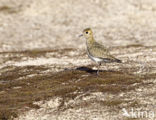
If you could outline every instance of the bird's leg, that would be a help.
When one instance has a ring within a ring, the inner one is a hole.
[[[98,66],[97,75],[99,75],[99,69],[101,65],[101,63],[98,63]]]

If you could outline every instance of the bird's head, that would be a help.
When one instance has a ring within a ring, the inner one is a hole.
[[[87,28],[83,30],[83,34],[79,36],[84,36],[86,39],[91,38],[93,37],[93,33],[91,29],[92,28]]]

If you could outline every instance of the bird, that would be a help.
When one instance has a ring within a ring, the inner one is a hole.
[[[87,28],[85,29],[84,29],[81,35],[80,34],[80,38],[82,36],[84,36],[86,40],[86,47],[87,53],[89,58],[96,63],[97,63],[98,67],[96,74],[99,75],[99,69],[102,63],[111,63],[113,62],[122,63],[122,61],[116,58],[112,55],[110,53],[108,49],[106,49],[106,47],[99,43],[95,41],[93,34],[93,32],[91,28]]]

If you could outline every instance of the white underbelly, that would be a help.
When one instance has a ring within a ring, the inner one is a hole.
[[[90,55],[89,53],[88,56],[91,60],[92,60],[97,63],[99,63],[103,62],[103,59],[98,58]]]
[[[87,53],[89,58],[95,62],[98,63],[104,62],[102,61],[104,60],[97,57],[92,56],[89,52],[87,47]]]
[[[96,62],[99,63],[103,62],[103,60],[102,59],[91,56],[91,59]]]

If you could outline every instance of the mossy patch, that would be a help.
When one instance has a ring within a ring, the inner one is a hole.
[[[55,73],[50,72],[43,74],[37,74],[48,69],[48,68],[42,66],[27,66],[25,67],[19,67],[3,68],[5,69],[2,73],[0,77],[0,81],[8,81],[4,83],[6,84],[0,84],[0,91],[1,89],[0,98],[0,119],[5,118],[11,118],[11,116],[16,116],[19,109],[24,107],[39,108],[39,106],[34,105],[33,102],[35,101],[46,100],[52,97],[57,96],[64,98],[64,100],[69,99],[73,99],[81,93],[84,93],[89,91],[92,92],[102,92],[106,93],[117,94],[121,92],[128,91],[134,89],[139,86],[143,84],[142,81],[148,78],[148,79],[152,78],[156,76],[156,74],[148,75],[140,77],[141,76],[132,75],[125,72],[111,71],[112,72],[106,71],[102,71],[99,76],[96,76],[96,74],[87,72],[86,71],[76,70],[66,70],[61,72]],[[102,105],[106,105],[108,106],[120,104],[123,101],[107,101]],[[28,75],[32,75],[30,74],[35,74],[34,76],[30,77],[25,77]],[[134,86],[135,83],[138,83],[138,85]],[[3,112],[4,110],[8,112]],[[20,80],[17,79],[20,78]]]

